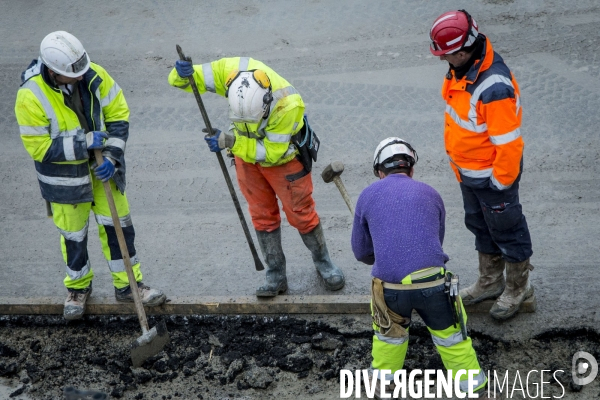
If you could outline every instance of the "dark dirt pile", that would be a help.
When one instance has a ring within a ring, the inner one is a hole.
[[[175,316],[165,318],[172,341],[165,350],[145,363],[142,368],[132,369],[128,345],[141,334],[137,319],[130,317],[87,317],[80,321],[66,323],[61,317],[34,317],[12,316],[0,318],[0,377],[20,384],[13,397],[23,393],[34,399],[61,399],[64,387],[100,390],[114,398],[137,399],[250,399],[276,398],[280,399],[339,398],[339,369],[364,369],[370,365],[371,329],[365,319],[337,316],[335,324],[330,324],[326,317],[304,319],[284,316]],[[481,365],[485,370],[510,371],[510,383],[516,370],[546,369],[566,371],[557,375],[561,384],[553,380],[544,394],[559,396],[564,385],[565,398],[597,398],[599,385],[595,382],[582,389],[571,383],[571,357],[576,351],[585,350],[600,360],[600,342],[596,333],[585,330],[550,332],[523,343],[501,342],[471,331]],[[428,332],[422,325],[416,324],[412,329],[406,369],[443,369]],[[154,326],[158,320],[150,316],[150,326]]]

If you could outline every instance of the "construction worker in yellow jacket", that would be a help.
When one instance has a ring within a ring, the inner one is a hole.
[[[80,41],[68,32],[58,31],[48,34],[41,43],[39,59],[33,61],[22,75],[22,84],[17,94],[15,112],[23,145],[34,161],[42,196],[51,204],[54,222],[61,235],[61,248],[66,267],[65,285],[69,292],[64,307],[64,319],[80,319],[84,313],[86,301],[91,293],[94,274],[88,257],[87,246],[89,211],[94,211],[103,252],[112,275],[116,300],[131,303],[133,299],[102,182],[109,181],[143,303],[149,306],[161,305],[167,297],[159,290],[150,288],[141,282],[142,276],[139,259],[134,243],[134,229],[125,192],[125,146],[129,132],[129,110],[121,89],[108,73],[99,65],[92,63]],[[102,149],[103,160],[93,160],[93,149]]]
[[[249,205],[250,214],[267,267],[265,283],[255,291],[258,297],[273,297],[288,290],[285,259],[281,244],[280,216],[277,198],[281,201],[289,223],[298,230],[305,244],[310,251],[316,268],[328,290],[338,290],[344,286],[345,280],[343,273],[330,259],[323,231],[312,195],[313,188],[310,170],[297,159],[298,150],[292,142],[292,136],[309,128],[304,113],[305,106],[300,95],[292,85],[265,64],[248,57],[232,57],[194,66],[188,61],[177,60],[168,80],[172,86],[192,92],[188,78],[193,75],[200,94],[208,91],[227,97],[229,105],[229,118],[232,122],[228,132],[215,130],[215,134],[205,138],[211,151],[216,153],[228,147],[234,156],[239,186]]]
[[[451,166],[460,184],[464,205],[466,226],[475,236],[475,247],[479,254],[479,276],[475,284],[460,291],[465,306],[489,299],[497,299],[489,312],[494,319],[504,320],[514,316],[523,302],[535,293],[529,281],[530,258],[533,253],[529,229],[519,201],[519,182],[521,177],[524,143],[520,128],[522,112],[519,87],[515,78],[499,54],[495,52],[489,39],[478,31],[478,25],[466,10],[455,10],[440,15],[433,23],[430,33],[432,54],[449,63],[449,70],[445,77],[442,89],[442,96],[446,102],[444,132],[445,143]],[[506,266],[506,281],[503,275]]]

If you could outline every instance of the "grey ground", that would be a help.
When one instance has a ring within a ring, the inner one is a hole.
[[[193,97],[169,86],[166,79],[176,57],[175,43],[198,64],[227,56],[250,56],[265,62],[285,77],[302,93],[311,121],[323,144],[313,175],[315,197],[333,259],[346,272],[347,282],[342,294],[367,294],[370,268],[355,261],[350,248],[351,217],[335,185],[322,182],[319,174],[329,161],[342,160],[347,167],[342,177],[353,200],[375,179],[370,170],[373,148],[386,136],[400,136],[412,143],[421,157],[414,176],[440,191],[448,211],[445,250],[452,258],[448,264],[468,285],[475,279],[476,259],[472,235],[464,227],[461,195],[444,153],[442,130],[444,104],[439,93],[446,66],[428,51],[428,30],[433,19],[446,10],[467,7],[512,70],[521,86],[524,114],[522,130],[526,144],[521,199],[534,244],[532,281],[537,291],[538,311],[500,325],[485,315],[470,316],[469,327],[495,337],[521,341],[552,328],[588,327],[599,331],[597,276],[600,190],[598,177],[600,70],[598,65],[600,6],[596,0],[569,2],[532,0],[438,1],[232,1],[154,1],[54,2],[39,0],[18,1],[0,0],[0,70],[0,288],[1,297],[53,296],[65,293],[58,232],[45,213],[32,162],[21,144],[13,109],[20,73],[37,54],[41,39],[52,30],[66,30],[78,36],[94,61],[105,67],[123,88],[131,110],[128,150],[128,193],[146,283],[173,295],[251,295],[264,276],[256,271],[215,156],[207,150],[200,131],[204,126]],[[283,235],[291,294],[326,294],[316,276],[309,254],[295,230],[284,220]],[[112,285],[92,227],[89,248],[95,272],[94,295],[112,296]],[[203,98],[214,127],[226,127],[226,100],[210,93]]]

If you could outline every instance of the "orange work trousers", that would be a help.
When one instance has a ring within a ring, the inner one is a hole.
[[[238,184],[249,205],[249,210],[254,228],[260,231],[272,232],[280,226],[281,220],[277,198],[281,201],[288,222],[302,234],[311,232],[319,223],[319,217],[315,209],[315,203],[312,196],[313,188],[311,173],[290,182],[289,177],[302,171],[303,167],[299,160],[295,159],[283,165],[270,167],[263,167],[257,163],[252,165],[235,156],[235,161]]]

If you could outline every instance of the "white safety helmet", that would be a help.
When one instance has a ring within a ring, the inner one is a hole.
[[[40,47],[40,57],[43,63],[50,69],[56,73],[71,78],[75,78],[83,75],[89,68],[90,64],[90,60],[82,44],[76,37],[69,33],[64,31],[56,31],[47,35],[42,41]]]
[[[227,88],[226,95],[229,105],[229,117],[231,121],[238,122],[257,123],[268,116],[270,105],[273,99],[270,81],[265,72],[261,70],[243,71],[233,70],[226,80],[226,84]]]
[[[386,168],[400,168],[405,167],[410,168],[415,165],[418,160],[418,156],[416,151],[409,143],[398,137],[390,137],[381,141],[374,152],[373,171],[375,176],[379,177],[378,172],[380,164],[381,165]],[[397,155],[404,155],[407,160],[392,160],[392,157]]]

